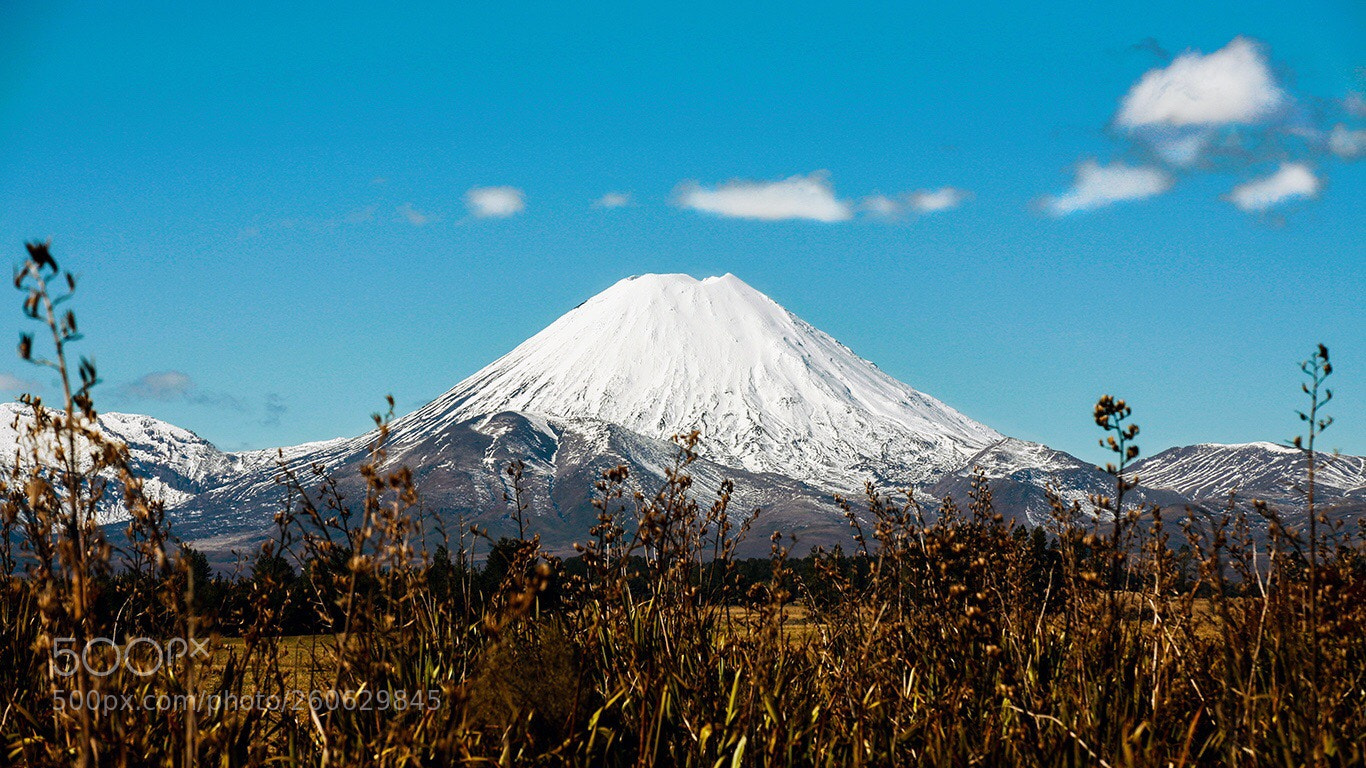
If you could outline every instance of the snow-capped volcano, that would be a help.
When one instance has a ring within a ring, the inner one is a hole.
[[[395,424],[395,448],[456,423],[508,411],[559,419],[597,419],[659,440],[695,429],[702,433],[703,453],[712,460],[754,472],[775,473],[831,488],[858,489],[869,479],[896,485],[920,484],[960,465],[1004,436],[898,381],[733,275],[701,279],[673,274],[627,277],[562,316],[551,325],[425,407]]]
[[[967,496],[979,466],[991,483],[998,511],[1016,519],[1043,524],[1051,513],[1050,493],[1089,511],[1089,497],[1111,490],[1114,480],[1088,463],[1042,445],[1009,438],[895,379],[732,275],[699,279],[683,275],[646,275],[620,280],[425,406],[393,422],[387,449],[388,462],[410,468],[425,510],[449,529],[474,523],[503,535],[516,530],[506,500],[508,462],[522,460],[532,528],[545,545],[568,554],[597,518],[590,496],[604,469],[628,465],[632,490],[647,494],[659,487],[678,450],[669,437],[696,429],[702,433],[701,459],[689,468],[700,495],[732,479],[736,509],[763,509],[761,529],[795,535],[803,546],[847,542],[848,527],[834,496],[859,492],[869,480],[884,491],[912,488],[921,500]],[[269,451],[224,453],[187,431],[142,415],[105,414],[102,428],[129,445],[134,462],[165,500],[177,534],[213,553],[250,549],[266,535],[282,502],[279,462],[289,466],[306,493],[318,482],[311,468],[325,466],[345,498],[362,498],[360,470],[375,433]],[[1293,483],[1303,469],[1299,454],[1264,444],[1248,446],[1195,446],[1167,451],[1135,466],[1142,483],[1132,502],[1181,510],[1237,487],[1264,497]],[[1366,459],[1344,456],[1322,472],[1319,485],[1340,510],[1366,509]],[[767,552],[767,537],[759,535],[753,555]],[[1278,498],[1293,510],[1298,497],[1286,492]],[[0,452],[15,441],[0,428]]]

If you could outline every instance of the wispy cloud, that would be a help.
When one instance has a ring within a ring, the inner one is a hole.
[[[1149,36],[1129,46],[1129,50],[1148,54],[1159,59],[1164,60],[1169,59],[1171,55],[1160,43],[1156,38]]]
[[[238,240],[250,240],[277,233],[298,231],[311,232],[329,232],[345,227],[364,225],[375,221],[380,205],[370,204],[325,217],[307,216],[286,216],[268,222],[255,224],[241,228],[237,234]]]
[[[675,203],[681,207],[726,217],[768,221],[791,220],[810,220],[824,222],[845,221],[853,217],[853,206],[847,201],[837,198],[826,172],[818,171],[805,176],[798,175],[777,181],[755,181],[735,180],[710,188],[691,182],[685,182],[676,190]]]
[[[0,391],[14,393],[22,393],[34,391],[38,386],[34,381],[6,372],[0,372]]]
[[[120,398],[137,401],[182,402],[241,411],[248,410],[243,402],[233,395],[209,391],[200,388],[188,374],[177,370],[154,371],[122,386],[115,392]]]
[[[900,219],[910,214],[927,215],[950,210],[958,207],[971,197],[971,193],[955,187],[944,187],[936,189],[916,191],[897,196],[891,196],[876,194],[863,198],[858,208],[874,217],[882,219]]]
[[[492,186],[490,187],[478,187],[468,190],[465,196],[465,202],[471,214],[478,218],[507,218],[523,212],[526,208],[525,193],[519,188],[508,186]]]
[[[1180,131],[1168,131],[1152,133],[1143,138],[1152,149],[1158,160],[1167,165],[1182,169],[1192,168],[1206,155],[1213,142],[1214,136],[1212,132],[1202,129]]]
[[[902,202],[893,197],[880,194],[875,194],[863,198],[859,206],[861,210],[875,217],[887,219],[893,219],[901,217],[905,212],[905,207]]]
[[[168,401],[183,398],[195,389],[195,384],[189,375],[179,371],[169,370],[149,373],[134,381],[123,386],[122,393],[130,397],[147,400]]]
[[[1146,72],[1123,98],[1116,120],[1119,125],[1132,129],[1151,127],[1185,128],[1195,126],[1216,126],[1231,123],[1254,123],[1268,118],[1290,103],[1290,98],[1278,84],[1268,64],[1261,46],[1246,37],[1237,37],[1223,48],[1210,54],[1188,52],[1178,56],[1170,65]]]
[[[1298,163],[1283,163],[1277,171],[1268,176],[1235,186],[1228,195],[1229,200],[1242,210],[1253,213],[1261,213],[1293,199],[1315,197],[1323,184],[1306,164]]]
[[[192,405],[229,410],[257,420],[261,426],[270,427],[278,426],[289,409],[281,396],[276,393],[267,393],[259,406],[247,399],[226,393],[208,390],[198,385],[190,375],[180,370],[163,370],[146,374],[115,389],[112,394],[116,402],[122,402],[122,407],[142,409],[149,403],[187,403]],[[0,374],[0,385],[4,384],[4,374]]]
[[[265,413],[259,423],[263,426],[271,427],[280,425],[282,418],[288,409],[279,395],[275,393],[269,393],[266,396],[263,408]]]
[[[1327,141],[1329,149],[1332,153],[1345,160],[1354,160],[1366,154],[1366,130],[1360,129],[1350,129],[1345,125],[1341,123],[1334,126]]]
[[[434,221],[435,217],[431,214],[418,210],[410,203],[405,203],[397,207],[397,212],[403,220],[414,226],[420,227],[425,225]]]
[[[1342,101],[1342,105],[1348,114],[1358,117],[1366,117],[1366,98],[1361,93],[1355,92],[1350,92]]]
[[[1168,173],[1158,168],[1149,166],[1129,166],[1119,162],[1103,165],[1093,160],[1085,160],[1077,169],[1072,187],[1062,195],[1045,198],[1041,201],[1044,210],[1054,216],[1061,216],[1107,206],[1117,202],[1138,200],[1164,193],[1173,185],[1173,179]]]
[[[375,214],[378,206],[370,205],[365,207],[352,210],[346,214],[345,219],[347,223],[355,224],[368,222],[374,219]]]
[[[608,192],[594,202],[594,207],[599,208],[611,209],[624,207],[632,205],[634,201],[633,193],[627,192]]]

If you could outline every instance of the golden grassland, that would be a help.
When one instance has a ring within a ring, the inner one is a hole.
[[[278,668],[284,675],[287,688],[310,691],[333,680],[337,669],[332,664],[340,638],[337,634],[281,635],[268,656],[271,668]],[[786,641],[797,646],[818,641],[830,628],[814,617],[812,611],[803,605],[784,605],[782,609],[781,630]],[[726,606],[716,641],[723,644],[727,638],[748,638],[753,636],[762,616],[755,609],[744,606]],[[247,650],[247,642],[243,638],[215,636],[209,644],[211,655],[207,666],[221,670],[230,657],[242,657]],[[1192,603],[1195,632],[1204,638],[1213,639],[1221,635],[1219,620],[1209,598],[1199,598]],[[1129,614],[1125,619],[1139,629],[1152,618],[1143,616],[1144,597],[1136,592],[1123,595],[1123,603]],[[258,689],[251,681],[247,681],[246,690],[253,693]],[[875,620],[871,609],[865,612],[865,621]]]

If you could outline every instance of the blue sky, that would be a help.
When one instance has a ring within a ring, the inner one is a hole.
[[[1126,397],[1135,407],[1145,452],[1198,441],[1284,440],[1295,433],[1299,361],[1321,340],[1335,355],[1338,420],[1326,444],[1366,454],[1366,88],[1366,7],[1351,1],[1278,4],[1157,2],[1119,12],[1095,3],[902,4],[473,4],[396,8],[301,2],[270,10],[139,3],[18,3],[0,8],[0,243],[19,262],[24,239],[51,238],[56,256],[84,278],[76,308],[105,382],[96,398],[103,409],[146,412],[192,429],[230,450],[360,433],[387,392],[407,411],[442,392],[616,279],[639,272],[734,273],[893,374],[1001,431],[1101,460],[1088,411],[1101,392]],[[0,385],[51,384],[17,361],[0,366]],[[22,327],[16,294],[7,327]]]

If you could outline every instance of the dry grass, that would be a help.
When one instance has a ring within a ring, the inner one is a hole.
[[[500,542],[482,574],[458,542],[436,558],[415,552],[417,495],[406,469],[383,469],[387,420],[379,418],[363,498],[348,500],[281,471],[290,496],[231,617],[206,604],[193,555],[169,538],[160,505],[144,497],[124,451],[93,428],[93,368],[84,366],[56,410],[34,405],[23,453],[3,488],[7,577],[0,606],[0,675],[7,684],[0,725],[9,762],[24,765],[775,765],[1019,765],[1024,766],[1361,765],[1366,724],[1366,581],[1361,533],[1341,530],[1311,508],[1307,532],[1288,527],[1274,509],[1236,505],[1214,519],[1189,518],[1182,543],[1170,542],[1159,512],[1124,504],[1135,430],[1123,401],[1102,399],[1095,420],[1114,437],[1116,495],[1092,501],[1100,520],[1056,499],[1049,531],[1020,531],[996,514],[987,481],[979,475],[970,498],[929,510],[869,490],[861,516],[846,507],[857,545],[851,552],[819,552],[799,569],[775,535],[766,579],[742,589],[733,553],[754,519],[730,514],[728,483],[700,504],[689,473],[698,436],[683,436],[667,482],[654,495],[628,495],[624,466],[605,473],[593,489],[598,514],[575,577],[532,538]],[[126,607],[119,642],[135,637],[211,639],[211,658],[178,660],[150,675],[61,673],[49,662],[62,637],[83,644],[103,631],[100,603],[112,589]],[[53,694],[73,691],[105,697],[246,697],[315,689],[410,702],[419,691],[432,706],[368,709],[305,699],[303,708],[58,709]],[[58,316],[47,282],[60,275],[45,247],[35,247],[17,282],[27,291],[26,311],[52,332],[54,370],[69,383],[64,347],[76,339],[75,324]],[[126,551],[114,554],[94,520],[103,498],[116,491],[132,516]],[[1328,361],[1322,347],[1306,365],[1310,467]],[[301,609],[314,613],[327,632],[306,638],[277,637],[282,620]],[[218,638],[214,626],[233,626],[239,637]],[[1252,535],[1263,520],[1270,538]]]
[[[283,674],[285,683],[289,689],[311,691],[334,678],[336,670],[330,663],[335,654],[329,649],[335,645],[337,638],[331,635],[281,636],[277,645],[266,659],[268,668],[277,669]],[[206,666],[213,670],[222,670],[231,658],[241,658],[248,650],[247,641],[242,638],[214,636],[208,645],[211,654]],[[262,682],[249,678],[244,683],[244,690],[249,693],[258,692]]]

